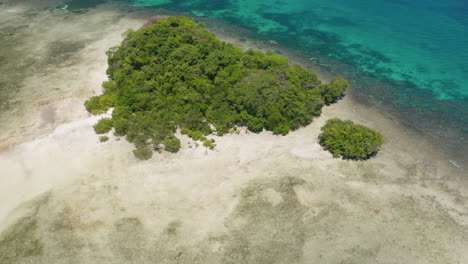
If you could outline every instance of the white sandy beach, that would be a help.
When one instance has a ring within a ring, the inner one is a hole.
[[[100,92],[100,85],[106,78],[106,50],[120,42],[122,32],[129,28],[139,28],[147,14],[129,13],[124,9],[104,5],[85,14],[63,20],[63,14],[40,14],[35,19],[50,21],[49,31],[39,34],[32,25],[29,33],[37,39],[35,45],[47,47],[60,39],[86,39],[82,48],[67,55],[68,63],[51,63],[36,72],[26,73],[20,84],[22,88],[16,95],[21,106],[0,118],[3,124],[0,133],[0,233],[0,263],[433,263],[468,263],[468,181],[465,163],[456,168],[448,159],[454,159],[426,138],[404,127],[391,117],[357,103],[349,96],[332,106],[324,107],[323,114],[308,126],[284,136],[275,136],[267,132],[256,134],[244,132],[215,138],[217,146],[213,151],[196,146],[183,136],[181,152],[174,154],[164,152],[147,161],[136,160],[132,153],[133,146],[124,140],[113,137],[107,142],[101,143],[91,127],[100,118],[89,115],[82,106],[86,98]],[[380,153],[369,161],[347,161],[334,158],[317,144],[320,127],[331,117],[349,119],[381,131],[387,140]],[[1,9],[0,17],[6,21],[6,12],[30,12],[30,6],[20,5]],[[38,56],[45,53],[27,46],[21,47]],[[102,26],[99,30],[92,28],[96,23]]]

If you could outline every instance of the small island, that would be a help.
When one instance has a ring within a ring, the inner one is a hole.
[[[368,159],[377,153],[384,141],[381,133],[362,125],[356,124],[349,120],[341,120],[337,118],[334,118],[327,121],[327,123],[321,128],[322,132],[319,136],[319,142],[324,148],[332,153],[334,157],[343,157],[344,159],[363,160]]]
[[[102,118],[94,127],[97,134],[107,134],[113,127],[115,136],[126,136],[127,140],[135,145],[134,155],[141,159],[149,159],[155,150],[164,150],[176,153],[182,145],[175,134],[178,129],[193,139],[202,141],[204,146],[211,149],[215,146],[214,141],[205,138],[212,133],[221,136],[243,126],[256,133],[266,130],[282,135],[310,123],[314,117],[320,115],[323,105],[335,102],[349,85],[348,81],[340,77],[327,84],[321,82],[316,72],[291,63],[285,58],[274,54],[251,50],[244,51],[218,39],[203,24],[186,17],[173,16],[173,17],[154,19],[137,31],[129,30],[120,46],[108,50],[108,67],[107,72],[109,80],[103,83],[103,95],[91,97],[84,105],[91,114],[101,114],[113,107],[112,118]]]

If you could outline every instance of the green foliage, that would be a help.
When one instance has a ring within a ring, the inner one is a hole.
[[[109,108],[113,106],[113,102],[111,98],[108,94],[104,94],[100,96],[94,96],[92,97],[88,100],[84,104],[87,111],[95,115],[105,113]]]
[[[344,91],[348,88],[349,84],[349,82],[345,79],[341,77],[339,77],[332,80],[333,81],[329,84],[323,86],[323,97],[326,104],[330,104],[335,102],[343,95]]]
[[[134,151],[133,149],[133,153],[138,159],[147,160],[151,158],[153,154],[153,150],[151,149],[147,146],[137,146],[137,147]]]
[[[214,144],[215,140],[213,139],[210,140],[210,139],[205,138],[203,141],[203,146],[204,146],[210,149],[211,150],[213,150],[215,148],[216,144]]]
[[[164,140],[162,143],[165,147],[165,151],[166,150],[173,153],[178,152],[181,146],[181,142],[180,141],[177,137],[173,136],[170,136],[165,139]]]
[[[113,122],[112,119],[108,118],[101,118],[93,127],[94,129],[97,134],[103,134],[107,133],[111,130],[113,126]]]
[[[381,133],[373,130],[362,125],[356,124],[349,120],[344,121],[336,118],[327,121],[326,125],[321,128],[322,132],[319,137],[320,143],[323,146],[332,153],[334,157],[342,157],[346,159],[352,159],[361,160],[369,158],[377,153],[384,141]]]
[[[204,135],[202,131],[192,130],[184,129],[180,132],[183,134],[185,134],[187,135],[194,140],[202,140],[204,137]]]
[[[115,129],[115,135],[124,136],[137,147],[135,155],[142,158],[148,158],[152,149],[160,149],[161,143],[167,151],[177,152],[180,147],[180,141],[173,135],[178,128],[194,140],[207,141],[206,136],[212,133],[219,135],[229,133],[230,129],[237,126],[245,126],[253,132],[260,132],[264,129],[272,131],[276,134],[286,134],[290,131],[310,123],[314,117],[320,114],[325,101],[324,96],[332,93],[324,90],[315,72],[297,65],[291,65],[288,60],[280,56],[251,50],[245,52],[219,40],[200,23],[186,17],[170,17],[137,31],[128,31],[121,45],[108,51],[108,70],[109,81],[103,84],[104,90],[103,95],[90,98],[85,104],[87,110],[94,114],[104,113],[110,107],[114,107],[111,124]],[[326,87],[341,87],[337,82]],[[210,148],[215,148],[212,142],[205,145]],[[108,131],[108,127],[96,131]]]
[[[100,136],[99,138],[100,142],[105,142],[109,140],[109,137],[107,136]]]

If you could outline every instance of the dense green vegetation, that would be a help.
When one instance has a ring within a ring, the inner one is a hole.
[[[112,119],[108,118],[103,118],[99,120],[93,127],[97,135],[98,134],[103,134],[107,133],[111,130],[113,126],[113,122]]]
[[[112,118],[108,120],[104,119],[95,125],[96,133],[106,133],[113,127],[117,136],[124,136],[137,147],[134,153],[138,158],[146,159],[150,158],[154,150],[164,149],[176,153],[180,147],[180,141],[174,134],[178,128],[193,139],[203,141],[204,146],[211,149],[216,145],[205,137],[212,133],[222,135],[229,132],[237,126],[246,126],[250,131],[260,132],[264,129],[284,135],[290,131],[310,123],[315,116],[319,115],[324,104],[333,102],[340,97],[348,85],[346,80],[339,78],[327,85],[320,82],[316,73],[297,65],[292,65],[283,57],[251,50],[245,51],[219,40],[200,23],[185,17],[170,17],[137,31],[129,30],[121,45],[108,51],[108,81],[103,84],[104,91],[102,95],[90,98],[85,104],[86,109],[93,114],[105,113],[110,107],[114,107]]]
[[[345,79],[341,77],[334,79],[330,84],[326,85],[323,86],[323,92],[324,100],[326,104],[330,104],[335,102],[342,96],[349,85],[349,82]]]
[[[356,124],[349,120],[342,120],[335,118],[327,121],[326,125],[321,128],[322,132],[319,137],[320,143],[323,146],[332,153],[334,157],[342,157],[346,159],[355,159],[360,160],[369,158],[377,153],[384,141],[381,133],[373,130],[362,125]]]

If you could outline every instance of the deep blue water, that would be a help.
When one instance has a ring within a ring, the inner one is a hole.
[[[177,12],[188,12],[195,16],[222,19],[228,22],[251,30],[251,37],[274,40],[282,45],[299,51],[313,63],[319,64],[333,72],[340,72],[353,81],[353,90],[358,98],[389,111],[411,126],[459,147],[468,143],[468,0],[431,1],[427,0],[271,0],[255,1],[251,0],[129,0],[133,6],[159,7]]]

